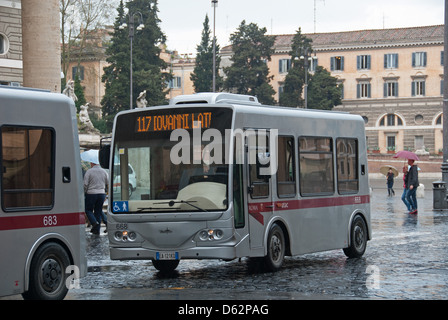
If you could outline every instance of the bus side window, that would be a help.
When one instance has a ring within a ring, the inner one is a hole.
[[[332,139],[325,137],[299,137],[299,155],[300,193],[304,196],[311,196],[321,194],[330,194],[334,193],[333,157]]]
[[[251,190],[251,198],[267,198],[269,195],[269,177],[259,175],[261,166],[258,162],[258,155],[265,155],[269,153],[269,149],[268,142],[269,144],[268,136],[264,133],[259,133],[257,130],[256,134],[251,135],[248,137],[249,153],[249,170]]]
[[[358,158],[358,140],[351,138],[339,138],[336,140],[337,150],[337,175],[338,191],[340,194],[347,193],[354,193],[358,192],[359,188]]]
[[[3,126],[1,130],[1,165],[3,169],[2,182],[2,207],[7,211],[52,209],[54,198],[54,130],[46,128],[11,126]]]
[[[277,191],[279,197],[294,197],[296,194],[295,154],[294,147],[294,137],[278,137],[278,159],[277,182]]]

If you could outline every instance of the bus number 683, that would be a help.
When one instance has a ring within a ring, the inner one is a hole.
[[[58,216],[54,215],[43,216],[43,225],[46,226],[53,226],[57,225],[57,217]]]

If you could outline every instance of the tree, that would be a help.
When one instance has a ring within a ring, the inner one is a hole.
[[[338,86],[337,83],[337,79],[330,74],[326,69],[321,66],[318,66],[314,74],[309,82],[308,91],[308,108],[314,109],[318,109],[331,110],[335,106],[341,104],[341,98],[342,84]]]
[[[166,93],[167,84],[171,77],[169,73],[161,71],[167,69],[167,64],[160,57],[161,50],[159,45],[165,43],[166,38],[159,26],[157,0],[135,0],[125,3],[129,13],[141,12],[143,18],[144,30],[135,30],[133,48],[133,97],[137,97],[140,92],[147,90],[146,99],[149,105],[166,104]],[[104,73],[102,80],[105,84],[105,94],[101,103],[103,107],[103,115],[111,129],[114,116],[120,111],[129,109],[130,89],[130,43],[128,35],[128,28],[120,29],[123,22],[128,22],[128,16],[125,12],[123,1],[121,0],[117,10],[118,14],[114,24],[114,30],[111,44],[106,51],[107,61],[110,65],[104,68]],[[136,27],[139,23],[139,14],[134,14]]]
[[[61,19],[61,36],[62,44],[61,65],[64,76],[62,83],[62,88],[64,88],[69,74],[69,63],[76,60],[78,65],[78,71],[84,53],[97,43],[94,41],[89,41],[92,35],[97,33],[99,29],[110,23],[111,15],[113,11],[113,3],[109,0],[60,0],[59,4]]]
[[[84,89],[82,86],[78,75],[76,75],[74,81],[74,92],[77,98],[77,100],[75,103],[76,108],[78,113],[79,113],[80,109],[80,106],[86,104],[87,101],[86,101],[84,93]]]
[[[241,94],[256,95],[259,101],[264,104],[276,104],[273,96],[275,92],[269,82],[274,76],[269,77],[269,70],[265,61],[271,61],[271,56],[274,51],[273,47],[276,36],[266,36],[266,28],[259,28],[257,24],[252,23],[248,24],[243,20],[235,33],[231,34],[230,39],[233,51],[233,55],[231,59],[232,65],[223,69],[227,76],[224,85],[225,89]]]
[[[203,24],[203,28],[201,42],[197,47],[196,61],[194,70],[190,77],[196,92],[213,92],[213,40],[210,39],[210,31],[208,14],[206,16]],[[215,51],[216,60],[215,69],[215,83],[216,91],[218,91],[222,86],[223,81],[218,72],[221,59],[219,55],[219,45],[215,44]]]
[[[289,54],[291,57],[291,67],[289,70],[284,82],[283,92],[281,94],[279,99],[280,105],[290,107],[296,107],[303,106],[302,94],[305,81],[305,61],[304,59],[312,53],[311,44],[312,40],[302,35],[300,27],[294,36]]]

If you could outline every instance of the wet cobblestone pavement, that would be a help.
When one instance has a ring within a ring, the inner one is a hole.
[[[401,198],[400,188],[396,188],[397,196],[389,198],[382,180],[373,190],[371,199],[373,238],[368,244],[367,249],[363,257],[359,259],[347,259],[341,250],[291,257],[287,257],[282,269],[275,273],[266,273],[251,269],[246,259],[227,262],[215,260],[182,260],[174,274],[170,276],[164,276],[154,269],[150,261],[113,261],[109,259],[109,253],[107,236],[103,233],[99,236],[91,235],[86,227],[88,263],[88,275],[80,281],[80,289],[71,289],[66,298],[70,300],[125,299],[191,299],[200,300],[215,299],[236,300],[240,299],[275,300],[306,299],[428,299],[443,300],[448,299],[448,211],[433,211],[433,194],[431,182],[426,182],[425,198],[418,198],[419,212],[416,216],[408,214]]]
[[[275,273],[266,273],[255,271],[250,268],[247,260],[227,262],[212,260],[182,260],[176,273],[170,276],[163,276],[153,268],[151,261],[111,261],[108,256],[107,235],[95,236],[88,234],[88,277],[81,279],[81,289],[71,290],[67,299],[147,299],[339,299],[448,299],[448,212],[433,210],[432,185],[427,183],[425,198],[418,198],[419,210],[418,215],[408,215],[401,200],[400,188],[395,197],[388,198],[383,187],[373,189],[371,200],[372,215],[373,240],[369,241],[365,255],[359,259],[347,259],[341,250],[291,257],[287,257],[282,269]]]

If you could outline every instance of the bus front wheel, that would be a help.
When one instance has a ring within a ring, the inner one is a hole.
[[[278,224],[274,224],[271,228],[268,235],[267,246],[267,254],[264,259],[266,269],[272,272],[276,271],[280,269],[283,263],[285,254],[285,237],[282,228]]]
[[[50,242],[42,245],[35,253],[30,266],[29,283],[29,290],[21,295],[24,299],[53,300],[63,300],[68,291],[66,284],[66,269],[70,264],[70,259],[65,249],[60,244]]]
[[[367,229],[366,224],[364,220],[361,216],[358,215],[353,219],[350,231],[350,245],[348,248],[344,248],[343,250],[345,254],[348,258],[360,258],[364,253],[366,249],[367,243]]]

